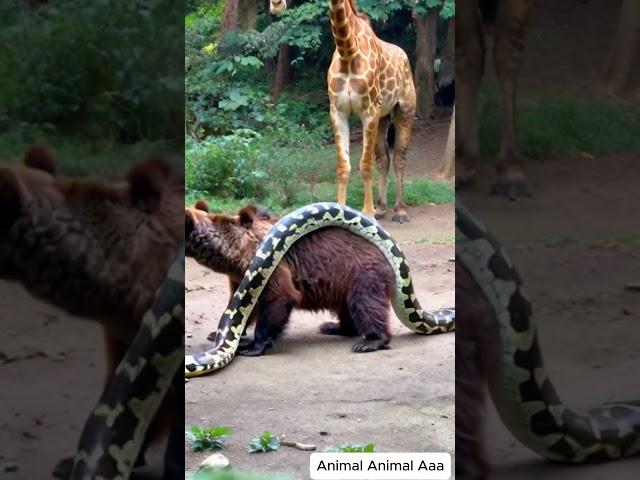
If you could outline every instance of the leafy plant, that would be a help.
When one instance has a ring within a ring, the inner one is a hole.
[[[344,444],[336,446],[331,446],[324,451],[329,452],[334,452],[357,453],[370,453],[375,452],[375,445],[371,443],[365,444],[355,444],[357,445]]]
[[[274,451],[278,449],[280,444],[280,438],[268,431],[264,431],[260,437],[252,439],[249,444],[248,449],[249,453],[265,452],[273,450]]]
[[[201,471],[191,475],[185,472],[185,478],[189,480],[294,480],[294,478],[290,476],[278,475],[268,475],[256,473],[252,473],[234,470],[233,469],[229,470],[225,469],[225,470],[210,472],[212,471]]]
[[[207,450],[215,451],[226,449],[225,442],[226,437],[232,433],[231,428],[219,426],[206,429],[196,426],[192,426],[186,433],[186,434],[192,445],[192,450],[195,452],[199,452]]]

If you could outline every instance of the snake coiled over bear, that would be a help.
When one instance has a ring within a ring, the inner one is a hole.
[[[126,479],[130,477],[137,458],[142,449],[146,433],[181,364],[184,345],[184,247],[181,246],[164,281],[158,290],[153,306],[146,312],[139,330],[130,347],[115,372],[114,378],[87,420],[80,439],[72,473],[71,480],[114,479]]]
[[[403,324],[413,331],[422,334],[433,334],[453,331],[455,327],[455,310],[449,308],[425,312],[416,298],[409,269],[402,252],[390,235],[377,222],[346,206],[335,203],[317,203],[303,207],[281,218],[270,230],[264,238],[222,317],[216,332],[213,348],[199,354],[185,356],[185,377],[193,377],[203,375],[220,369],[230,363],[234,357],[249,317],[267,283],[283,257],[296,241],[314,231],[329,227],[339,227],[363,238],[375,245],[383,254],[392,268],[396,280],[393,307],[396,314]],[[192,232],[191,235],[204,236],[209,232]],[[194,241],[198,248],[206,248],[206,244]],[[195,252],[200,256],[206,256],[207,252]],[[188,235],[186,239],[188,248],[191,240]]]
[[[492,315],[497,321],[497,364],[488,382],[490,394],[502,420],[515,437],[526,446],[549,460],[570,463],[609,460],[640,454],[640,401],[608,403],[583,412],[574,410],[563,404],[550,380],[542,359],[536,327],[532,320],[532,308],[524,293],[519,275],[498,243],[481,223],[457,201],[456,208],[456,261],[468,271],[491,306]],[[479,329],[486,330],[491,325],[481,325]],[[463,324],[459,330],[460,335],[467,326]]]

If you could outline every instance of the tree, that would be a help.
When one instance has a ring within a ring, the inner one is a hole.
[[[277,103],[280,96],[285,89],[290,85],[293,78],[293,71],[291,65],[291,46],[286,43],[282,43],[279,48],[273,83],[272,82],[271,100],[273,103]],[[289,0],[287,3],[287,9],[293,6],[296,0]]]
[[[287,44],[281,44],[279,48],[274,78],[272,86],[271,99],[272,103],[277,103],[279,98],[282,93],[291,83],[293,76],[291,64],[291,47]]]
[[[224,32],[234,30],[238,30],[245,31],[255,29],[258,15],[258,7],[263,0],[226,0],[221,30]]]
[[[447,180],[453,180],[455,176],[455,106],[454,106],[451,118],[449,129],[448,137],[445,149],[443,162],[440,171],[440,175]]]
[[[437,25],[438,15],[450,20],[455,14],[455,0],[413,0],[413,14],[416,31],[416,64],[414,74],[414,80],[417,96],[417,115],[423,118],[429,117],[433,109],[433,101],[435,93],[434,63],[436,51]]]
[[[238,28],[238,18],[239,0],[226,0],[223,18],[221,31],[225,32],[239,29]]]
[[[632,72],[633,66],[637,63],[640,52],[640,1],[636,0],[623,0],[620,11],[618,28],[611,51],[606,70],[606,82],[608,90],[614,93],[618,93],[629,87],[629,83]]]
[[[426,118],[431,115],[433,107],[433,100],[435,93],[435,87],[434,64],[436,49],[436,34],[438,14],[437,10],[430,8],[423,14],[417,14],[417,1],[414,9],[414,20],[416,31],[416,62],[414,74],[414,80],[417,96],[417,107],[416,112],[419,117]]]

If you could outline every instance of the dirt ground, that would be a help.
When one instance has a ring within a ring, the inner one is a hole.
[[[246,453],[247,443],[265,429],[294,441],[316,444],[320,451],[334,444],[373,442],[378,451],[445,451],[454,453],[454,414],[454,334],[425,337],[410,332],[393,316],[391,349],[363,355],[351,353],[352,339],[321,336],[317,331],[319,324],[329,319],[330,315],[296,312],[286,333],[273,351],[260,358],[236,358],[230,366],[210,376],[193,379],[186,385],[186,424],[203,426],[226,425],[234,430],[226,453],[234,467],[243,470],[290,473],[301,479],[308,478],[309,453],[283,447],[278,451],[262,455]],[[400,245],[408,259],[420,301],[432,308],[453,305],[453,217],[452,205],[412,208],[413,221],[408,225],[396,226],[385,223]],[[186,281],[187,291],[186,327],[188,352],[207,347],[206,335],[216,327],[218,318],[228,302],[227,280],[188,260]],[[195,467],[207,454],[192,454],[187,450],[187,467]]]
[[[510,203],[487,197],[491,178],[490,170],[473,194],[458,195],[502,242],[521,275],[534,309],[534,319],[539,326],[541,347],[552,379],[564,401],[570,406],[581,409],[616,400],[640,399],[640,389],[635,372],[640,364],[640,293],[625,290],[625,285],[640,281],[640,228],[636,206],[640,203],[638,157],[616,156],[596,159],[556,159],[543,164],[533,164],[528,169],[536,198]],[[487,435],[490,460],[495,466],[494,479],[520,478],[607,479],[614,478],[623,480],[637,478],[640,459],[590,466],[568,468],[548,463],[520,445],[502,425],[491,405],[487,417]]]
[[[192,379],[186,386],[186,425],[212,426],[225,425],[233,429],[225,454],[236,469],[266,473],[286,473],[298,479],[309,479],[309,453],[287,447],[265,454],[248,454],[248,442],[266,429],[289,440],[316,445],[318,452],[337,444],[374,443],[377,451],[454,451],[454,333],[425,337],[411,333],[391,312],[393,337],[390,349],[369,354],[351,353],[352,339],[322,336],[318,332],[319,324],[330,319],[330,315],[295,312],[288,329],[274,350],[259,358],[238,357],[226,368],[209,376]],[[424,307],[437,308],[454,305],[454,214],[452,205],[414,207],[410,209],[411,223],[399,226],[387,221],[381,222],[399,243],[410,265],[418,296]],[[208,271],[187,259],[186,310],[187,353],[210,347],[205,338],[216,326],[229,296],[226,278]],[[439,169],[448,131],[448,118],[444,117],[430,122],[418,122],[408,156],[408,176],[431,176]],[[194,470],[207,454],[193,454],[186,445],[187,470]],[[354,159],[358,150],[356,130],[352,139]]]
[[[102,355],[102,336],[98,327],[89,321],[70,317],[62,312],[32,298],[20,286],[2,281],[0,285],[0,317],[2,324],[0,331],[0,403],[2,407],[2,421],[0,425],[0,478],[10,480],[48,478],[53,467],[62,457],[73,455],[84,422],[98,398],[104,377],[104,363]]]

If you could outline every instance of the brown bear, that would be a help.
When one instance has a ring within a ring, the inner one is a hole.
[[[263,355],[283,331],[294,308],[314,311],[327,310],[336,315],[339,321],[323,323],[320,328],[321,333],[332,335],[358,336],[352,350],[356,352],[368,352],[387,347],[391,337],[389,326],[389,310],[396,291],[394,272],[382,252],[372,243],[340,227],[327,227],[306,235],[293,244],[281,261],[260,296],[252,316],[256,322],[254,339],[250,342],[243,341],[237,352],[242,355]],[[185,209],[185,255],[193,258],[199,263],[229,277],[232,294],[241,281],[263,238],[278,219],[253,206],[247,206],[234,215],[211,214],[205,201],[198,201],[195,206]],[[216,339],[214,331],[208,339]]]
[[[21,283],[31,294],[72,314],[98,321],[104,328],[108,369],[107,383],[137,332],[144,313],[152,306],[156,290],[160,286],[183,239],[181,216],[184,194],[182,175],[173,172],[168,163],[154,157],[135,165],[128,173],[124,182],[112,183],[56,177],[56,164],[50,148],[35,145],[25,153],[22,164],[0,165],[0,278]]]

